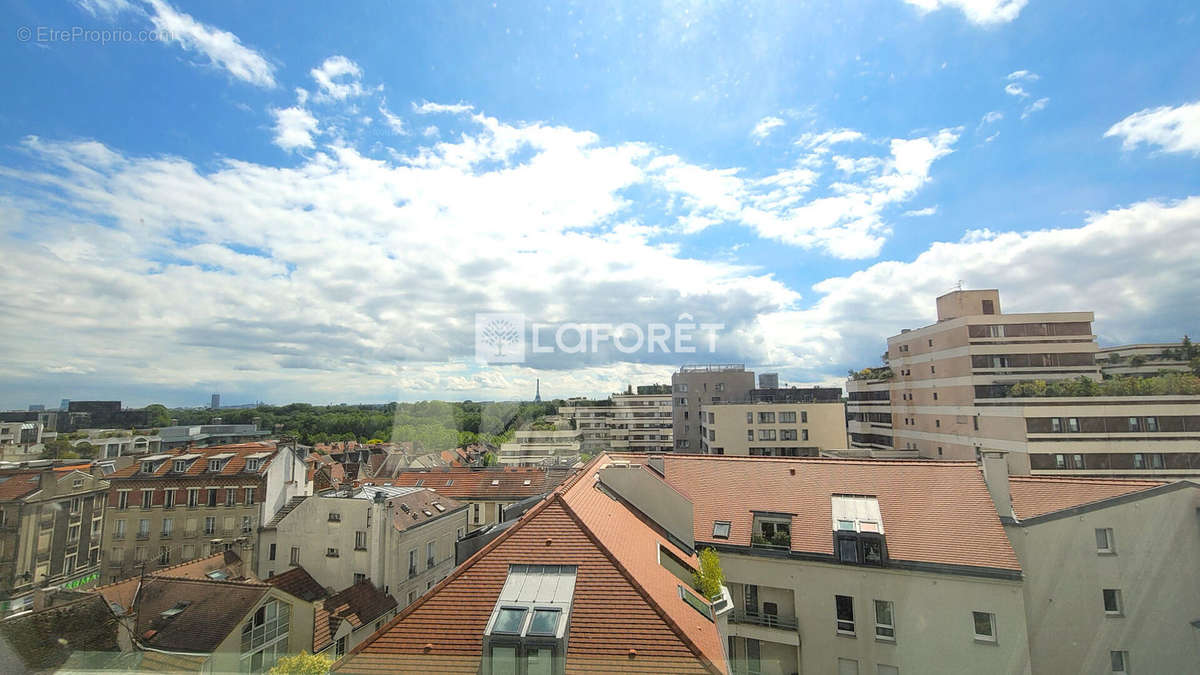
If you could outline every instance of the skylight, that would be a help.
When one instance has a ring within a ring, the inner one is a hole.
[[[498,479],[494,479],[491,481],[491,485],[493,486],[497,486],[499,485],[499,481]]]
[[[552,660],[560,664],[567,651],[570,617],[577,570],[574,565],[510,565],[508,575],[486,626],[483,643],[483,672],[561,672],[561,668],[551,671],[545,670]],[[528,662],[518,664],[520,657]]]
[[[727,521],[715,521],[713,528],[713,538],[728,539],[730,534],[731,526],[731,522]]]
[[[433,503],[434,508],[438,511],[443,513],[446,509],[444,506],[439,503]]]

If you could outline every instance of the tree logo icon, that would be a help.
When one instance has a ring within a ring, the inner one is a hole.
[[[525,358],[524,330],[525,322],[523,313],[492,313],[490,314],[475,314],[475,342],[476,360],[489,363],[504,363],[523,362]]]

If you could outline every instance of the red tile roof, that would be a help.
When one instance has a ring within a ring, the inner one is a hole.
[[[656,564],[658,545],[666,546],[685,560],[690,559],[626,509],[625,505],[596,491],[589,471],[583,472],[525,514],[522,519],[474,555],[437,586],[334,666],[337,673],[457,672],[476,673],[480,667],[484,629],[506,579],[510,564],[574,565],[578,567],[570,617],[566,670],[570,673],[598,672],[725,673],[717,627],[678,597],[679,580]]]
[[[394,598],[377,588],[369,581],[362,581],[324,600],[322,606],[314,612],[314,634],[312,652],[317,652],[329,646],[342,621],[348,621],[355,630],[396,608],[398,603]]]
[[[178,478],[201,476],[226,476],[245,475],[246,456],[261,453],[270,453],[260,461],[260,469],[253,475],[264,475],[272,459],[276,456],[276,446],[272,443],[244,443],[200,448],[181,448],[137,457],[133,463],[107,476],[107,480],[119,479]],[[208,458],[218,454],[234,453],[232,457],[227,460],[219,473],[210,473],[207,469]],[[202,455],[191,463],[184,473],[173,473],[173,459],[180,456],[194,454]],[[161,462],[153,474],[141,473],[142,463],[146,456],[169,456]]]
[[[40,471],[20,471],[16,472],[0,472],[0,501],[6,501],[18,499],[32,493],[40,487]]]
[[[1052,477],[1022,477],[1010,477],[1010,487],[1015,515],[1020,519],[1026,519],[1111,498],[1146,490],[1165,485],[1167,481]]]
[[[266,578],[264,582],[303,600],[310,602],[326,598],[329,593],[302,567],[296,567],[277,575]]]
[[[245,572],[245,565],[236,552],[229,550],[149,572],[149,577],[207,579],[207,574],[216,570],[222,570],[227,573],[229,580],[241,580],[256,581],[251,574],[248,578]],[[132,575],[131,577],[94,588],[93,590],[101,594],[111,604],[115,604],[127,611],[131,608],[141,577]]]
[[[421,470],[403,470],[389,478],[377,477],[364,484],[389,485],[398,487],[417,486],[429,488],[443,495],[462,500],[495,500],[508,499],[515,500],[547,493],[557,484],[555,476],[550,475],[543,469],[531,468],[478,469],[462,467],[443,467]]]
[[[694,503],[694,536],[698,546],[701,542],[750,547],[754,510],[792,514],[791,551],[833,555],[832,495],[861,495],[878,497],[889,557],[894,560],[1019,571],[1020,566],[995,509],[979,469],[974,462],[847,460],[824,458],[764,458],[686,455],[665,455],[666,481]],[[713,536],[714,521],[731,521],[729,540],[716,540]],[[645,461],[645,457],[627,456],[634,463]]]
[[[465,505],[455,500],[447,497],[429,489],[422,489],[409,494],[388,499],[389,506],[393,507],[393,523],[396,531],[403,531],[409,528],[429,521],[450,513]],[[444,510],[438,509],[436,505],[440,505]],[[401,505],[408,507],[406,511]]]

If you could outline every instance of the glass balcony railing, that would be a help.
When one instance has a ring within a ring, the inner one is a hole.
[[[732,623],[755,625],[792,631],[798,630],[798,622],[796,616],[758,613],[759,612],[749,612],[739,609],[735,609],[729,618]]]

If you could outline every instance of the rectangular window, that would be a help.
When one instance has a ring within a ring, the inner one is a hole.
[[[779,432],[780,436],[780,440],[785,441],[792,441],[797,440],[797,429],[781,429]]]
[[[1062,431],[1062,420],[1059,418],[1050,418],[1051,428],[1051,432],[1057,433]]]
[[[170,564],[170,548],[167,546],[160,546],[159,565],[162,566],[166,566]]]
[[[774,441],[776,438],[776,431],[773,429],[759,429],[758,439],[766,441]]]
[[[173,508],[175,504],[175,489],[165,489],[164,492],[164,508]]]
[[[251,533],[253,530],[252,520],[251,516],[242,516],[241,530],[243,534]]]
[[[475,502],[472,506],[472,521],[477,524],[481,522],[480,515],[480,504]]]
[[[209,488],[207,491],[207,498],[206,502],[207,506],[212,507],[217,506],[217,489],[213,488]]]
[[[436,542],[427,542],[427,569],[432,569],[436,563]]]
[[[877,638],[891,641],[895,641],[894,609],[894,605],[892,601],[874,600],[875,616],[875,635]]]
[[[1128,651],[1110,651],[1111,672],[1116,673],[1128,673]]]
[[[124,510],[128,508],[128,504],[129,490],[122,490],[118,492],[118,509]]]
[[[1145,455],[1141,453],[1135,453],[1133,456],[1133,469],[1143,469],[1147,468],[1146,463]]]
[[[1158,430],[1157,417],[1148,417],[1144,419],[1145,423],[1145,430],[1148,432],[1157,432]]]
[[[746,423],[749,424],[753,424],[753,413],[751,412],[747,412],[746,415]]]
[[[995,617],[993,613],[975,611],[971,613],[973,614],[974,636],[977,641],[996,642]]]
[[[68,527],[67,543],[77,543],[80,537],[80,531],[81,529],[79,525],[72,525]]]
[[[189,508],[196,508],[199,504],[199,488],[188,488],[188,500],[187,504]]]
[[[747,429],[747,440],[749,441],[753,441],[754,439],[754,434],[753,429]]]
[[[1078,433],[1080,430],[1079,418],[1075,417],[1071,417],[1067,419],[1067,428],[1069,432],[1074,433]]]
[[[290,565],[300,565],[300,548],[293,546],[290,552]]]
[[[837,619],[836,624],[836,629],[838,633],[853,635],[855,631],[853,600],[852,596],[835,595],[836,615]]]
[[[143,489],[141,492],[141,509],[149,509],[152,507],[153,489]]]
[[[227,488],[225,491],[225,507],[234,506],[236,502],[236,488]]]
[[[173,518],[164,518],[162,522],[162,527],[161,534],[164,539],[171,536],[173,532]]]
[[[149,519],[140,519],[138,522],[138,528],[137,537],[141,539],[148,538],[149,535],[150,523]]]
[[[1140,430],[1139,418],[1135,417],[1128,417],[1128,432],[1136,432]]]
[[[779,413],[779,423],[796,423],[796,413],[793,411],[785,411]]]
[[[1055,469],[1066,469],[1066,459],[1065,455],[1061,454],[1054,454]]]
[[[838,657],[837,660],[837,675],[859,675],[859,664],[858,660]]]
[[[775,412],[758,412],[758,423],[761,424],[775,423]]]
[[[210,535],[215,534],[216,528],[216,518],[211,516],[205,518],[204,527],[204,535]]]
[[[336,512],[329,512],[328,515],[328,522],[340,522],[341,520],[340,513]]]
[[[809,430],[807,429],[801,429],[801,440],[806,441],[810,440],[809,439]]]
[[[191,560],[195,555],[195,550],[194,545],[190,544],[184,544],[182,551],[182,558],[184,561]]]
[[[328,547],[326,555],[328,557],[339,557],[339,552],[337,548],[332,547]]]
[[[356,531],[355,536],[355,550],[367,550],[367,533],[364,531]]]
[[[408,572],[410,577],[416,576],[417,570],[417,550],[412,548],[409,552],[408,561]]]
[[[713,529],[713,538],[728,539],[730,534],[731,522],[729,521],[715,521]]]
[[[276,558],[276,544],[272,542],[269,546],[269,553],[268,560],[273,562]]]
[[[256,488],[252,487],[244,488],[244,504],[248,506],[255,504],[255,492]]]
[[[1106,615],[1113,616],[1121,616],[1123,613],[1123,606],[1121,592],[1119,589],[1103,589],[1102,594],[1104,609]]]

